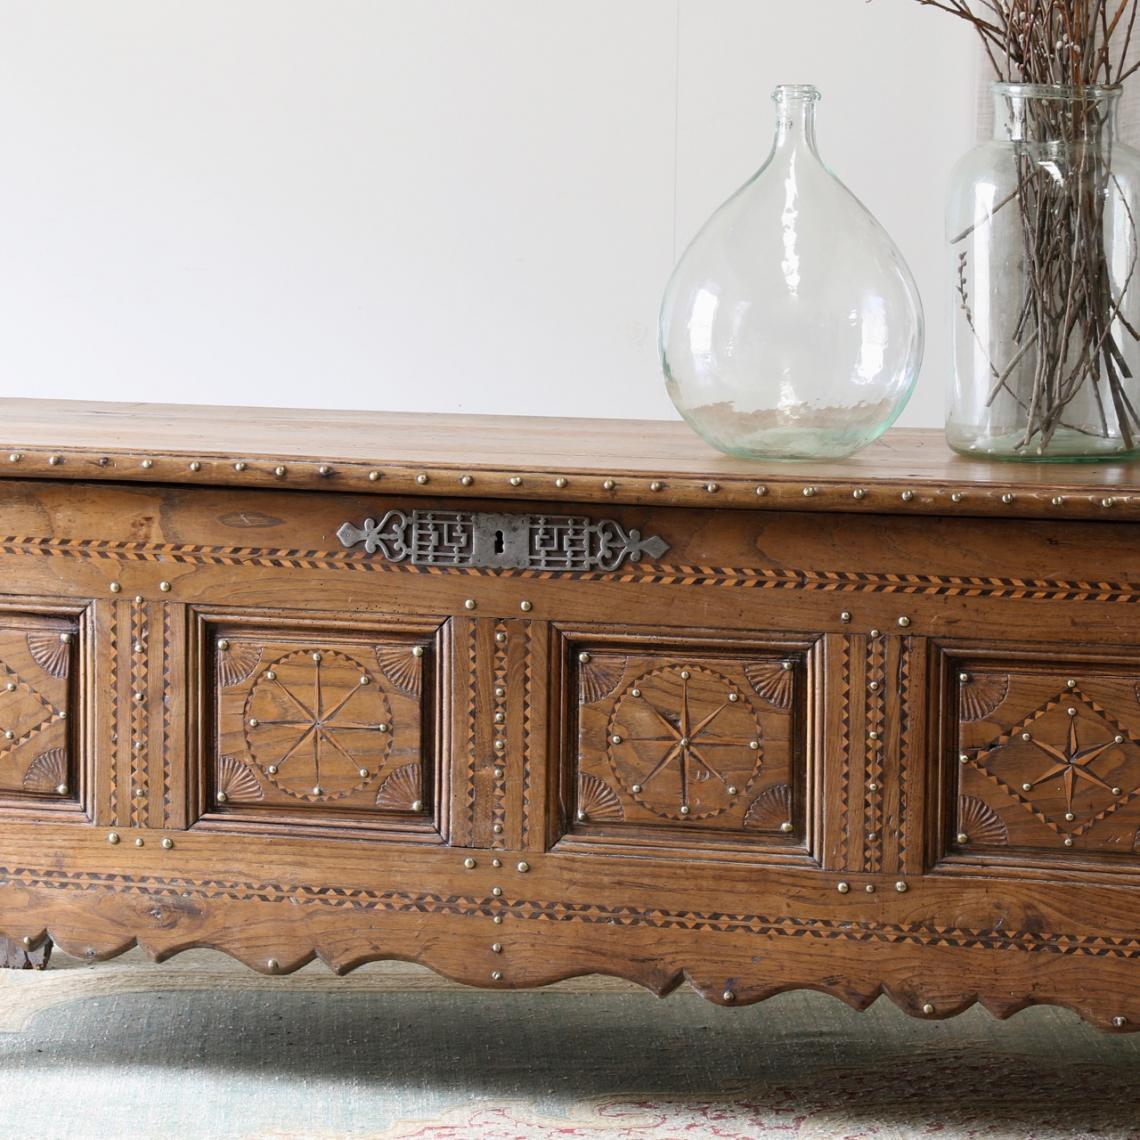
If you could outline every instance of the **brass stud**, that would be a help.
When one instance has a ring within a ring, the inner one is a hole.
[[[635,698],[640,698],[642,694],[640,688],[635,688],[631,690],[631,695]]]
[[[250,718],[248,722],[250,728],[258,728],[260,721],[256,718]]]
[[[1069,679],[1067,682],[1067,687],[1070,689],[1075,689],[1077,686],[1077,681],[1074,679]]]
[[[872,730],[868,732],[868,737],[872,742],[876,742],[880,739],[880,735],[878,731]]]
[[[903,628],[907,628],[911,626],[912,623],[910,618],[904,615],[898,618],[898,625]]]
[[[464,867],[469,870],[477,868],[477,861],[472,857],[467,857],[464,861]]]
[[[268,765],[267,772],[270,776],[274,776],[278,774],[279,769],[277,765]]]
[[[1065,503],[1065,498],[1059,495],[1052,498],[1051,502],[1054,507],[1062,507]]]
[[[495,767],[493,770],[493,774],[496,779],[503,779],[505,776],[505,769],[502,767]]]
[[[166,850],[174,849],[174,840],[168,837],[164,837],[161,841],[161,847]]]
[[[423,800],[414,800],[411,805],[411,811],[414,813],[422,813],[424,809]]]
[[[60,783],[62,784],[57,785],[55,790],[58,795],[63,796],[68,795],[68,785]]]
[[[493,719],[495,724],[501,724],[505,722],[505,713],[500,710],[495,712]]]
[[[1022,790],[1025,792],[1031,792],[1033,789],[1033,783],[1026,782],[1021,785]]]
[[[498,869],[502,868],[502,860],[496,857],[492,859],[491,864],[493,868]]]
[[[154,461],[148,458],[142,460],[140,464],[141,468],[148,470],[154,467]]]
[[[493,897],[502,897],[503,893],[503,889],[498,886],[493,887],[491,892]]]
[[[964,845],[969,843],[969,835],[964,832],[959,832],[956,837],[959,844]]]
[[[1007,492],[1000,497],[1003,504],[1008,505],[1012,504],[1015,500],[1016,496],[1014,494]]]
[[[559,489],[565,489],[568,484],[568,480],[564,477],[558,477],[555,481],[555,486]]]
[[[496,643],[502,644],[507,641],[507,634],[502,631],[496,633],[495,637]]]
[[[579,822],[586,822],[588,818],[587,812],[583,809],[579,808],[576,813],[576,816]]]
[[[287,468],[283,465],[279,465],[275,467],[274,472],[275,476],[279,478],[283,478],[287,476]]]
[[[581,664],[586,664],[590,662],[591,658],[590,654],[586,652],[579,653],[578,659]]]
[[[322,653],[318,651],[314,651],[311,655],[312,660],[317,663],[320,663],[323,659]]]
[[[133,694],[133,698],[136,703],[141,703],[145,701],[146,697],[145,693],[141,692],[136,692]]]
[[[388,732],[390,726],[386,723],[382,722],[376,725],[377,731],[383,734]]]
[[[136,798],[141,799],[146,797],[147,793],[145,789],[141,787],[137,787],[133,789],[133,796]]]
[[[1072,837],[1066,837],[1064,840],[1064,846],[1069,847],[1074,846],[1074,841]]]
[[[5,740],[12,740],[15,738],[15,734],[13,730],[5,730],[4,734]]]
[[[867,884],[865,888],[865,892],[870,894],[876,893],[876,888],[875,884]]]
[[[881,686],[878,681],[872,681],[868,683],[868,688],[871,693],[876,693],[880,690]]]
[[[517,866],[518,873],[528,873],[531,869],[530,864],[525,861],[520,861]]]
[[[611,743],[615,745],[619,745],[623,742],[623,738],[619,735],[616,734],[611,737]]]
[[[725,990],[722,995],[723,1002],[731,1004],[735,1001],[736,996],[734,992],[730,990]]]
[[[230,647],[230,643],[227,639],[222,639],[217,642],[217,648],[221,651],[227,651]]]
[[[1028,732],[1022,732],[1022,740],[1028,742],[1032,740],[1032,734]]]
[[[16,691],[17,687],[16,683],[10,681],[6,685],[6,691],[11,692]]]
[[[635,784],[631,786],[631,791],[635,794],[640,794],[642,791],[642,784]]]
[[[867,494],[866,490],[861,488],[857,488],[852,493],[854,500],[861,501],[865,499]]]
[[[933,1015],[936,1011],[934,1005],[927,1003],[922,1006],[922,1011],[925,1015],[929,1016]]]
[[[320,797],[324,795],[324,791],[323,786],[317,785],[312,788],[312,795],[316,797]]]
[[[869,791],[874,793],[879,791],[880,786],[877,782],[873,781],[868,783],[867,787]]]
[[[691,678],[691,672],[688,670],[682,670],[680,675],[682,680],[687,680]]]
[[[1111,790],[1111,794],[1118,797],[1123,794],[1123,789],[1119,787],[1113,787]]]
[[[1102,508],[1107,509],[1113,508],[1116,504],[1116,499],[1109,497],[1102,499],[1101,504]]]
[[[690,815],[691,809],[689,805],[682,805],[680,808],[681,815],[686,816]]]
[[[913,501],[915,497],[914,492],[910,490],[906,490],[901,493],[900,497],[903,502],[909,502]]]
[[[757,487],[755,492],[757,496],[762,497],[766,496],[768,494],[768,490],[767,486],[761,485]]]
[[[964,684],[970,682],[971,678],[970,674],[965,672],[959,673],[959,681]]]
[[[908,884],[904,881],[896,881],[895,888],[898,893],[906,893],[909,889]]]
[[[493,833],[497,835],[502,834],[504,828],[502,823],[495,823],[492,827]]]
[[[244,462],[239,461],[233,464],[233,468],[236,472],[240,473],[245,471],[248,465]]]
[[[869,633],[870,638],[875,639],[880,636],[880,632],[877,628],[872,628]]]
[[[661,481],[655,480],[650,483],[650,490],[654,492],[658,492],[663,491],[664,485]]]
[[[523,481],[522,477],[517,475],[510,477],[509,482],[510,486],[516,488],[522,485]]]
[[[844,881],[842,881],[837,884],[837,889],[838,893],[845,895],[851,891],[850,884]]]
[[[491,946],[491,950],[493,953],[500,954],[503,952],[503,945],[500,943],[493,943]]]
[[[201,470],[201,462],[196,460],[189,463],[189,467],[190,471],[196,473]]]
[[[760,749],[760,742],[754,740],[749,742],[750,749],[755,751]]]
[[[161,581],[160,584],[160,592],[170,592],[172,588],[171,582],[167,581]]]
[[[1077,710],[1074,706],[1067,709],[1067,715],[1071,717],[1077,717]]]
[[[56,466],[62,464],[62,458],[58,455],[50,455],[48,461],[49,465]]]
[[[416,658],[422,658],[425,654],[425,649],[421,646],[415,646],[412,650],[412,656]]]
[[[358,774],[361,779],[368,779],[370,776],[370,770],[366,768],[362,768],[358,770]]]
[[[277,675],[275,670],[268,670],[265,675],[267,680],[272,681],[277,679]]]
[[[506,748],[506,742],[501,739],[496,739],[493,744],[495,752],[503,752]]]
[[[733,796],[737,795],[739,790],[736,785],[727,785],[726,790],[727,794]]]
[[[815,497],[817,493],[817,488],[813,486],[804,487],[802,493],[804,497],[808,498]]]
[[[333,474],[333,468],[329,465],[323,464],[318,467],[318,473],[320,477],[327,478]]]
[[[429,481],[429,477],[426,473],[422,473],[417,475],[415,480],[418,485],[426,485]]]
[[[1071,812],[1067,812],[1064,817],[1066,821],[1071,822],[1075,821],[1075,814]]]
[[[604,490],[609,491],[615,490],[616,484],[613,479],[605,479],[602,485]]]
[[[793,823],[789,821],[785,821],[780,824],[780,831],[785,834],[791,833],[794,829]]]
[[[228,802],[228,795],[223,791],[218,791],[216,798],[217,802],[223,804]]]
[[[1122,735],[1117,734],[1114,738],[1114,742],[1118,745],[1124,743],[1125,739],[1126,738]]]
[[[368,480],[371,482],[378,482],[381,478],[381,472],[374,470],[368,472]]]
[[[120,583],[116,581],[112,581],[109,585],[110,592],[117,593],[121,592],[122,587]]]
[[[955,504],[960,504],[963,500],[964,496],[962,492],[955,492],[950,495],[951,501]]]
[[[503,976],[502,971],[498,970],[491,971],[491,975],[492,980],[497,981],[501,981]]]
[[[371,678],[366,675],[362,675],[359,680],[359,684],[362,686],[368,686],[371,682]]]
[[[840,619],[842,623],[847,624],[851,623],[853,619],[852,613],[848,611],[843,611],[840,615]]]
[[[121,841],[119,834],[115,832],[110,832],[107,837],[107,842],[111,845],[118,845]]]
[[[33,939],[26,936],[20,940],[25,948],[31,948],[33,945]]]
[[[266,965],[267,969],[269,973],[276,973],[280,969],[279,962],[275,959],[268,959]]]
[[[1128,1023],[1126,1018],[1122,1016],[1117,1016],[1112,1019],[1112,1027],[1119,1029],[1124,1028]]]
[[[533,609],[533,604],[527,600],[523,600],[520,604],[520,608],[522,612],[531,612]]]
[[[503,915],[496,915],[492,917],[492,922],[497,925],[503,925]]]
[[[728,699],[730,703],[735,703],[739,701],[739,695],[736,693],[728,693]]]
[[[466,487],[470,487],[474,481],[472,476],[468,475],[462,475],[459,481],[462,486]]]
[[[140,837],[135,839],[134,844],[137,848],[141,848],[145,846],[145,842],[144,838]]]
[[[22,458],[21,453],[15,452],[9,454],[8,459],[10,463],[18,463]]]
[[[464,604],[467,610],[475,610],[477,607],[477,602],[473,599],[467,599]]]
[[[715,482],[708,482],[705,488],[708,493],[713,494],[717,493],[721,487]]]

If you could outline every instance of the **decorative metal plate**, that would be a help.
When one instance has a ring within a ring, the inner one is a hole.
[[[390,511],[379,522],[367,518],[360,527],[346,521],[336,534],[346,549],[363,544],[365,551],[395,562],[410,561],[413,565],[485,569],[527,569],[549,571],[617,570],[627,559],[636,563],[644,557],[659,559],[670,547],[660,536],[644,540],[637,529],[627,531],[615,521],[605,520],[595,523],[584,517],[416,510],[412,512]]]

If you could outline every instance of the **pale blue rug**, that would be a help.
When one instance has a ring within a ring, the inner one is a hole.
[[[195,952],[159,968],[133,956],[94,968],[59,958],[50,972],[0,974],[0,1138],[50,1140],[332,1140],[533,1140],[544,1137],[637,1140],[900,1140],[1140,1138],[1140,1038],[1104,1036],[1065,1012],[1037,1008],[1000,1024],[978,1009],[944,1024],[914,1022],[883,1001],[863,1016],[820,994],[790,994],[750,1009],[724,1010],[683,992],[663,1002],[623,984],[590,979],[532,994],[487,994],[450,987],[409,966],[371,967],[337,980],[317,963],[289,979],[264,979],[213,954]]]

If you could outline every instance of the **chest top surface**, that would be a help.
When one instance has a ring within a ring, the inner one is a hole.
[[[1140,464],[1024,464],[967,459],[950,451],[938,430],[895,430],[851,460],[833,462],[746,461],[720,455],[679,422],[338,411],[11,399],[0,399],[0,477],[244,487],[281,487],[459,498],[616,503],[882,514],[1073,518],[1140,518]]]

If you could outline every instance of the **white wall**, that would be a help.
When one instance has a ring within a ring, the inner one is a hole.
[[[766,156],[772,127],[768,93],[776,82],[814,82],[824,90],[820,139],[826,158],[887,225],[913,265],[927,305],[930,333],[922,387],[904,422],[940,425],[947,354],[941,204],[948,167],[971,142],[972,52],[966,29],[907,0],[155,0],[0,0],[0,394],[312,406],[670,417],[654,349],[657,305],[674,259],[701,222]]]

